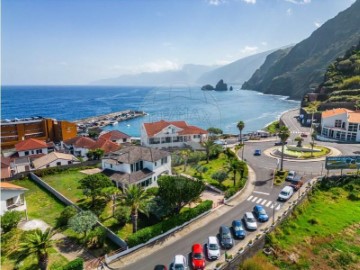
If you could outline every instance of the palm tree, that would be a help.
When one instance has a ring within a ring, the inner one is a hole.
[[[133,228],[133,232],[134,234],[137,230],[138,214],[139,211],[147,215],[148,214],[147,203],[150,197],[150,196],[144,189],[137,185],[133,184],[124,189],[124,193],[122,196],[124,200],[124,204],[129,207],[131,208],[131,215]]]
[[[207,161],[208,164],[209,162],[209,160],[211,152],[215,144],[214,145],[214,141],[210,140],[207,140],[207,141],[203,143],[203,146],[205,149]]]
[[[308,106],[306,110],[307,112],[312,114],[310,130],[310,134],[312,134],[313,126],[314,115],[317,111],[318,113],[318,107],[320,106],[320,102],[318,101],[314,101],[312,102],[308,105]]]
[[[312,149],[311,154],[311,156],[314,156],[313,151],[314,145],[315,147],[315,142],[314,142],[317,136],[317,132],[315,130],[311,135],[312,142],[310,144]]]
[[[243,142],[242,141],[242,130],[244,129],[245,125],[246,124],[242,121],[239,121],[237,124],[237,128],[239,129],[240,135],[239,141]]]
[[[290,136],[290,130],[285,126],[281,126],[279,130],[278,135],[282,143],[282,147],[281,162],[281,167],[280,169],[282,172],[283,168],[284,151],[284,147],[285,143]]]
[[[233,176],[234,188],[236,184],[236,175],[238,171],[239,173],[241,169],[241,165],[240,162],[236,159],[232,159],[231,161],[230,159],[226,166],[228,170],[228,172],[234,173],[233,174]]]
[[[40,270],[45,270],[47,269],[49,249],[52,248],[56,241],[51,239],[56,232],[49,228],[43,232],[38,229],[33,232],[28,234],[24,240],[19,244],[19,248],[18,250],[22,256],[27,257],[31,255],[36,255],[38,260]]]
[[[184,166],[183,170],[185,173],[187,166],[187,164],[189,157],[191,153],[190,149],[185,149],[181,151],[180,154],[182,157],[184,161]]]

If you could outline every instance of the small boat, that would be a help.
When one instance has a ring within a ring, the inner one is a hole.
[[[118,121],[111,121],[110,124],[114,126],[118,124]]]

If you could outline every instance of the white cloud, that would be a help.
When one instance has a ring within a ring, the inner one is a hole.
[[[267,46],[269,44],[265,41],[264,41],[262,42],[261,43],[262,46]]]
[[[314,25],[318,28],[322,25],[317,19],[314,23]]]
[[[244,2],[248,4],[256,4],[256,0],[241,0]]]
[[[290,16],[294,13],[293,12],[291,8],[289,8],[286,10],[286,14],[289,16]]]
[[[206,2],[210,5],[218,6],[225,3],[227,2],[224,0],[206,0]]]
[[[182,68],[182,66],[180,65],[175,61],[168,60],[165,59],[159,60],[153,62],[145,63],[138,66],[131,67],[127,66],[126,67],[119,65],[114,65],[108,68],[112,71],[117,73],[126,74],[135,74],[145,72],[160,72],[165,71],[178,70]]]
[[[284,1],[289,2],[293,4],[297,4],[299,5],[310,4],[311,2],[311,0],[286,0]]]
[[[249,46],[247,45],[242,49],[239,51],[243,54],[250,54],[255,53],[258,49],[258,47],[256,46]]]

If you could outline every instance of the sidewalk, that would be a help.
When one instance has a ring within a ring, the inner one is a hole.
[[[109,264],[109,267],[116,268],[123,267],[132,263],[142,258],[150,256],[155,252],[166,247],[180,239],[185,235],[195,230],[205,226],[225,213],[232,209],[226,205],[222,205],[216,208],[215,208],[207,215],[202,218],[195,221],[186,226],[182,229],[170,235],[165,239],[163,241],[159,241],[159,243],[149,245],[139,249],[125,256],[120,259]],[[255,173],[252,168],[249,167],[248,180],[243,190],[230,201],[228,202],[232,205],[236,205],[242,202],[251,195],[255,187],[252,183],[256,180]]]

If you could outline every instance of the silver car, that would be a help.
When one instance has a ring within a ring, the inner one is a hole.
[[[246,212],[244,215],[244,221],[245,225],[248,230],[257,230],[257,225],[254,215],[250,212]]]

